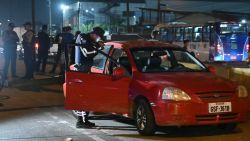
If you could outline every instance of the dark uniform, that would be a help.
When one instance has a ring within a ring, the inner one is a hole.
[[[57,65],[58,66],[62,52],[62,44],[61,46],[62,39],[62,33],[58,33],[55,38],[55,41],[58,45],[57,54],[55,59],[55,63],[54,63],[51,71],[49,72],[51,73],[55,73],[56,69]],[[61,68],[61,71],[60,74],[62,74],[63,70],[62,69],[64,69],[65,68]],[[63,28],[62,30],[64,33],[65,29],[65,28]]]
[[[68,71],[69,65],[69,50],[71,46],[69,45],[72,44],[73,44],[75,40],[74,41],[74,36],[71,32],[71,27],[66,27],[66,32],[62,34],[62,45],[61,60],[61,67],[64,67],[66,71],[67,69]]]
[[[17,42],[19,42],[19,39],[16,32],[14,30],[13,32],[14,24],[12,23],[10,23],[9,26],[10,29],[6,31],[3,33],[4,57],[5,60],[3,74],[3,79],[7,79],[8,69],[11,62],[11,71],[12,77],[16,77],[16,58]]]
[[[78,65],[79,71],[88,72],[90,72],[93,65],[94,60],[93,60],[97,53],[96,49],[99,49],[103,47],[99,44],[102,44],[103,41],[97,39],[93,39],[93,37],[91,37],[91,33],[92,34],[98,35],[100,39],[103,39],[104,31],[104,30],[98,27],[95,27],[92,32],[87,34],[81,34],[77,37],[76,42],[76,44],[80,44],[82,45],[81,47],[77,46],[76,45],[75,60],[76,65]],[[77,119],[76,127],[79,128],[85,127],[88,128],[95,126],[95,124],[90,122],[89,121],[89,112],[86,112],[82,111],[82,115],[85,115],[83,116],[78,116]]]
[[[40,70],[40,65],[42,61],[42,68],[41,72],[45,72],[48,56],[50,45],[50,40],[49,36],[46,31],[47,31],[47,27],[48,26],[44,25],[42,31],[38,33],[38,41],[39,45],[38,52],[38,58],[37,67],[36,69],[38,73]]]
[[[24,77],[22,78],[25,79],[32,79],[33,77],[34,68],[35,62],[35,37],[33,31],[31,29],[27,29],[27,31],[22,35],[23,39],[22,43],[24,50],[24,61],[26,69],[26,72]],[[31,26],[31,24],[30,23],[26,23],[25,26]]]

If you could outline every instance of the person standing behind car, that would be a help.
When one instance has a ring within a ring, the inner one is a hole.
[[[66,27],[63,27],[62,30],[62,32],[57,34],[55,38],[55,41],[58,45],[57,53],[56,56],[55,61],[53,65],[52,70],[51,69],[50,73],[55,73],[57,67],[59,63],[61,56],[62,52],[61,54],[62,50],[62,35],[65,31]],[[60,75],[63,71],[64,70],[61,70],[65,68],[61,68],[60,73]]]
[[[62,35],[62,49],[60,61],[61,63],[61,70],[63,70],[62,74],[64,74],[64,70],[68,70],[69,66],[69,52],[71,45],[69,45],[74,43],[74,35],[71,33],[72,29],[70,26],[68,26],[65,28],[65,32]]]
[[[103,40],[105,31],[101,28],[99,27],[95,27],[92,32],[85,34],[81,33],[83,34],[78,35],[76,42],[76,44],[80,44],[84,46],[76,46],[75,58],[75,62],[78,67],[80,70],[78,71],[89,72],[90,72],[93,65],[93,60],[96,55],[97,55],[97,51],[94,48],[98,49],[103,48],[104,44]],[[83,110],[82,114],[85,116],[77,116],[76,128],[91,128],[95,126],[95,123],[90,122],[89,119],[89,112],[84,112]]]
[[[16,59],[17,53],[16,55],[17,46],[17,42],[19,42],[19,39],[16,32],[14,31],[13,30],[15,26],[14,23],[9,23],[8,28],[9,29],[3,32],[3,33],[4,57],[5,60],[3,74],[3,78],[4,80],[8,78],[8,69],[11,62],[11,73],[13,78],[16,78]]]
[[[32,30],[32,24],[30,22],[26,22],[24,25],[26,31],[22,36],[23,40],[22,43],[24,50],[24,60],[26,71],[25,76],[21,79],[33,79],[33,74],[34,68],[33,70],[35,63],[35,48],[34,46],[35,42],[35,38],[34,34]]]
[[[39,46],[38,51],[38,59],[36,71],[39,72],[40,72],[40,65],[42,61],[42,68],[41,72],[43,73],[45,72],[48,56],[50,45],[50,39],[48,34],[47,31],[48,28],[47,25],[43,25],[42,27],[42,31],[38,33],[38,42]]]

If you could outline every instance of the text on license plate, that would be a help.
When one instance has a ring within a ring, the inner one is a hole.
[[[231,112],[232,110],[231,102],[219,102],[215,103],[210,103],[208,104],[209,112],[210,113],[216,113],[227,112]]]

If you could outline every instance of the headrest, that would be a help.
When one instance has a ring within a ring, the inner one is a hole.
[[[130,65],[128,58],[129,57],[119,57],[118,62],[120,64],[125,67]]]
[[[161,58],[157,56],[154,56],[150,57],[150,58],[148,63],[149,67],[159,67],[161,64]]]

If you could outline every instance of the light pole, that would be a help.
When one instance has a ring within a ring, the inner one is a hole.
[[[69,6],[63,4],[61,5],[62,15],[62,28],[64,25],[64,16],[66,12],[69,8]]]
[[[52,21],[51,10],[51,0],[48,0],[49,6],[49,35],[51,35],[52,26],[50,25],[52,25]]]
[[[78,2],[78,32],[80,29],[80,16],[81,8],[81,4],[82,3]]]

